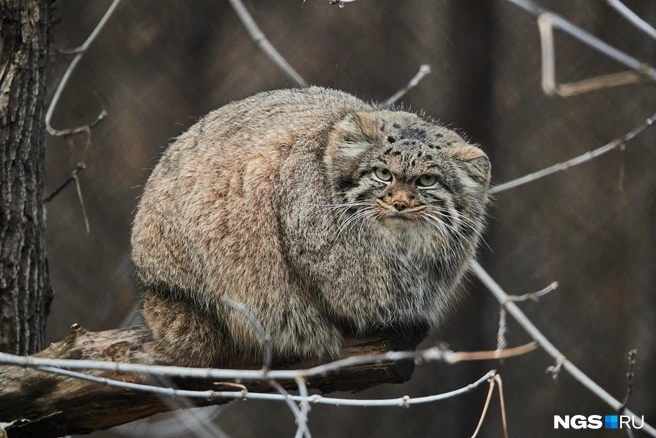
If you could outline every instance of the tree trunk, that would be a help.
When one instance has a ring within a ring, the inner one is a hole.
[[[36,0],[0,0],[0,267],[0,351],[18,354],[35,353],[43,348],[47,314],[53,294],[49,279],[44,244],[45,221],[43,203],[44,156],[45,127],[44,120],[44,101],[46,89],[46,72],[48,53],[48,28],[49,2]]]

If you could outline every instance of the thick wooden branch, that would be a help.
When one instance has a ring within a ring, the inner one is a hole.
[[[71,434],[81,434],[107,428],[175,409],[176,404],[152,394],[124,389],[52,374],[34,369],[0,365],[0,423],[11,423],[4,428],[9,437],[56,437]],[[78,327],[73,327],[69,336],[36,355],[45,358],[98,360],[145,364],[168,364],[169,360],[156,350],[150,332],[142,327],[137,327],[99,332],[88,332]],[[350,367],[329,375],[309,379],[308,386],[324,392],[360,390],[383,383],[399,383],[409,380],[414,369],[412,360],[393,363],[372,364]],[[384,334],[348,339],[341,354],[342,358],[402,349],[413,349],[425,334],[420,332],[401,338]],[[144,375],[91,372],[96,376],[136,383],[153,384],[152,378]],[[216,382],[194,380],[193,382],[174,380],[175,385],[180,388],[217,390]],[[246,385],[249,392],[271,392],[275,390],[268,383],[255,381]],[[221,399],[215,400],[193,399],[187,405],[201,406],[226,403],[231,400]],[[321,362],[293,363],[275,368],[308,368]],[[259,368],[253,364],[233,364],[234,368]],[[279,382],[285,387],[292,389],[296,387],[295,382]]]

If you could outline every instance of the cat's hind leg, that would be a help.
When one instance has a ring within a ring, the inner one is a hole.
[[[195,303],[190,303],[171,294],[153,289],[147,289],[143,295],[143,307],[142,312],[147,325],[151,330],[159,349],[169,357],[174,365],[182,366],[203,367],[219,366],[229,362],[231,358],[227,357],[230,343],[229,334],[224,323],[215,316],[203,311]]]

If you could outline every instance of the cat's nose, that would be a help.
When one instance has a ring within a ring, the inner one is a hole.
[[[407,202],[402,200],[395,200],[392,205],[398,211],[402,211],[409,207],[408,206]]]

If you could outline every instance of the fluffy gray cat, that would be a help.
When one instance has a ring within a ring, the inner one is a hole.
[[[457,299],[457,288],[483,230],[491,166],[485,154],[452,131],[412,113],[377,108],[341,91],[313,87],[261,93],[223,107],[202,118],[167,149],[147,182],[137,210],[131,239],[133,259],[144,287],[143,314],[160,347],[179,365],[218,366],[238,357],[257,358],[262,352],[257,332],[245,316],[222,302],[224,296],[243,304],[269,333],[276,359],[334,356],[340,351],[344,330],[359,332],[439,324]]]

